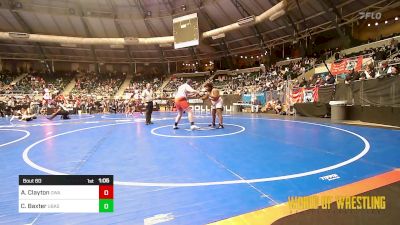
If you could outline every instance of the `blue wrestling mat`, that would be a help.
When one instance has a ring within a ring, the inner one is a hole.
[[[153,113],[153,125],[146,126],[142,115],[133,117],[119,114],[71,116],[71,120],[56,119],[49,121],[43,117],[31,122],[10,121],[6,118],[0,119],[0,159],[2,184],[0,192],[0,224],[32,224],[36,225],[77,224],[145,224],[146,219],[158,216],[164,218],[161,225],[173,224],[192,225],[205,224],[250,212],[287,201],[288,196],[306,196],[365,179],[400,167],[400,131],[396,130],[336,124],[332,124],[327,121],[295,120],[291,117],[271,117],[247,115],[226,115],[224,119],[225,129],[208,128],[211,118],[208,114],[197,115],[195,121],[201,130],[191,131],[187,119],[183,118],[178,130],[172,130],[175,113]],[[18,177],[22,174],[114,174],[114,212],[106,214],[76,214],[60,213],[48,214],[18,213]],[[330,180],[322,178],[333,174],[336,179]]]

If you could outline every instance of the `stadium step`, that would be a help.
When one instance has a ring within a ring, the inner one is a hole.
[[[124,81],[118,90],[114,97],[116,99],[117,99],[123,96],[126,89],[128,88],[133,77],[132,75],[127,75]]]
[[[172,76],[170,75],[166,78],[165,79],[160,87],[157,91],[161,91],[165,88],[172,78]]]
[[[315,68],[313,68],[309,70],[308,71],[301,75],[296,78],[300,83],[303,77],[306,78],[307,82],[309,79],[309,78],[315,74]]]
[[[23,74],[22,74],[14,79],[11,83],[11,84],[15,84],[19,82],[21,80],[29,74],[25,73]]]
[[[62,93],[64,96],[68,96],[70,93],[74,88],[76,84],[76,75],[68,84],[64,89]]]
[[[213,74],[202,84],[200,89],[204,88],[205,84],[209,83],[209,82],[213,81],[214,77],[215,77],[216,73]]]

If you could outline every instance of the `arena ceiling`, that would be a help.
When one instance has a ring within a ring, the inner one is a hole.
[[[17,0],[0,0],[0,32],[16,32],[81,37],[115,38],[120,37],[141,37],[172,36],[172,18],[196,12],[198,13],[200,32],[206,31],[233,23],[242,18],[252,15],[259,15],[279,2],[275,0]],[[217,58],[228,55],[240,55],[252,52],[262,52],[274,46],[284,43],[292,44],[294,40],[307,38],[311,35],[335,28],[342,25],[352,23],[358,19],[360,11],[382,11],[398,6],[399,2],[395,0],[289,0],[285,15],[273,21],[268,20],[253,26],[226,33],[224,38],[214,40],[210,38],[203,39],[199,47],[174,50],[172,46],[148,45],[111,46],[71,45],[63,45],[52,43],[38,43],[0,40],[0,58],[7,59],[51,59],[61,61],[110,62],[120,63],[143,62],[181,62]]]

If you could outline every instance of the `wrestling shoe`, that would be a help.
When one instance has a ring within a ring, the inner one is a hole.
[[[175,125],[174,124],[173,129],[179,129],[179,127]]]
[[[218,124],[220,125],[216,128],[219,129],[223,129],[225,127],[221,124]]]
[[[201,128],[195,125],[191,125],[190,128],[192,130],[196,130]]]

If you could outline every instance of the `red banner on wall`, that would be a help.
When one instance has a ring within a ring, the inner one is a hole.
[[[358,72],[359,71],[361,70],[362,66],[363,56],[360,56],[356,58],[350,58],[352,59],[347,58],[340,60],[342,61],[332,63],[330,69],[332,74],[335,75],[346,74],[350,73],[353,69]]]
[[[303,91],[304,88],[299,88],[297,89],[292,89],[291,96],[290,95],[292,104],[297,103],[302,103],[303,101],[304,94]]]
[[[291,97],[291,102],[292,104],[296,103],[311,102],[318,102],[318,96],[319,98],[318,92],[319,88],[318,87],[308,88],[304,88],[304,87],[302,88],[292,89],[290,99]]]

